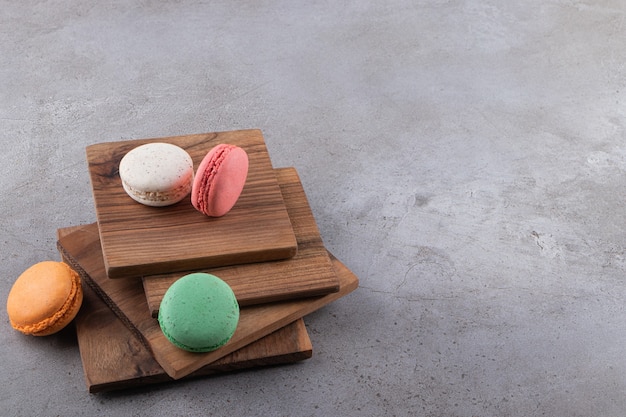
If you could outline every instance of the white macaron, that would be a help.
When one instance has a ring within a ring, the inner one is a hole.
[[[157,142],[141,145],[128,152],[122,159],[119,166],[119,173],[124,190],[134,200],[144,205],[158,207],[173,205],[183,199],[190,193],[193,182],[194,173],[192,157],[183,149],[170,143]]]

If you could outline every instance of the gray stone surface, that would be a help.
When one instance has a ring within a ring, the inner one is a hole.
[[[530,0],[515,2],[484,0],[307,1],[22,1],[0,1],[0,213],[0,299],[5,300],[14,279],[33,262],[58,257],[55,247],[55,229],[95,221],[83,148],[97,142],[247,128],[262,128],[275,166],[297,167],[327,247],[361,278],[360,290],[306,318],[314,346],[314,358],[295,366],[279,367],[119,393],[92,396],[86,392],[76,341],[69,332],[45,338],[24,337],[11,329],[5,313],[0,322],[1,415],[20,416],[122,415],[127,416],[237,415],[242,416],[618,416],[626,413],[626,253],[626,140],[625,136],[626,72],[626,4],[619,0]]]

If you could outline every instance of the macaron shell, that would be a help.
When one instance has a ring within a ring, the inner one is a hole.
[[[225,215],[236,203],[244,187],[247,176],[249,162],[247,154],[243,149],[236,147],[230,149],[227,155],[225,155],[221,163],[217,168],[209,187],[209,192],[205,211],[211,215],[217,217]]]
[[[44,261],[31,266],[18,277],[11,289],[7,301],[7,311],[12,327],[23,333],[41,336],[51,334],[62,329],[75,317],[82,303],[82,290],[79,275],[65,263],[52,261]]]
[[[212,149],[203,160],[197,170],[192,190],[192,203],[196,209],[211,217],[221,217],[230,211],[236,203],[242,193],[247,177],[249,165],[248,155],[242,148],[232,145],[221,144]]]
[[[68,306],[66,311],[58,316],[58,319],[52,320],[48,327],[42,331],[31,333],[34,336],[47,336],[58,332],[67,326],[76,316],[82,307],[83,295],[82,287],[79,283],[76,290],[75,296],[68,299]]]
[[[164,297],[160,307],[158,319],[161,329],[168,340],[176,346],[182,349],[193,352],[206,352],[214,350],[226,344],[235,332],[239,318],[239,307],[234,294],[229,285],[214,275],[203,273],[193,273],[183,277],[170,286]]]
[[[205,156],[200,163],[197,169],[192,186],[191,199],[192,204],[198,211],[203,211],[205,206],[205,201],[208,197],[208,193],[204,193],[208,188],[208,184],[212,175],[214,174],[218,159],[223,156],[230,145],[221,144],[212,148]]]

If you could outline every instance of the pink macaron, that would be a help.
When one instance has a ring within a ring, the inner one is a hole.
[[[247,178],[249,162],[247,153],[240,147],[228,144],[219,144],[210,150],[198,166],[192,187],[191,196],[192,205],[199,211],[210,217],[220,217],[229,212],[238,200],[244,187]]]

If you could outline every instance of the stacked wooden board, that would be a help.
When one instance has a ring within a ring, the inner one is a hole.
[[[86,297],[75,323],[88,391],[95,392],[126,388],[256,366],[296,362],[312,357],[312,346],[302,317],[342,297],[358,287],[358,279],[325,249],[297,172],[294,168],[273,168],[260,130],[237,131],[117,142],[100,143],[87,148],[87,158],[94,198],[97,223],[58,229],[58,247],[64,261],[78,271],[83,279]],[[250,171],[242,195],[231,212],[221,218],[210,218],[196,211],[188,199],[169,207],[147,207],[133,201],[124,193],[117,171],[121,158],[132,148],[150,142],[167,142],[181,147],[191,154],[195,167],[211,148],[220,143],[236,144],[246,150],[250,159]],[[238,327],[231,340],[223,347],[209,353],[192,353],[176,348],[163,335],[155,317],[162,297],[171,284],[190,271],[201,271],[216,274],[231,286],[242,308]]]

